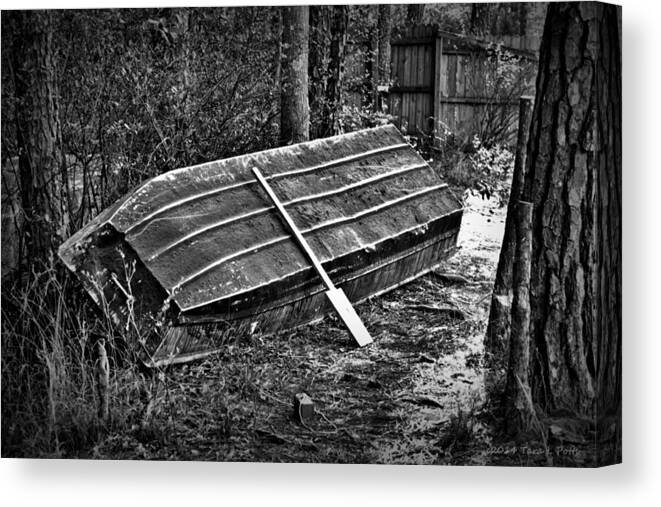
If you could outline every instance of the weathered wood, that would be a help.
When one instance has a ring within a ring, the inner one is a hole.
[[[455,86],[456,90],[456,94],[459,98],[465,96],[466,89],[465,86],[465,56],[457,56],[456,59],[457,62],[456,67],[456,75],[455,79],[456,83]]]
[[[517,100],[497,99],[483,97],[467,96],[457,96],[453,97],[445,97],[442,101],[449,104],[468,105],[480,105],[485,104],[508,105],[517,105],[518,101]]]
[[[262,187],[266,192],[278,211],[280,217],[284,220],[299,246],[303,251],[312,264],[316,272],[322,280],[327,289],[326,294],[337,314],[360,347],[366,345],[373,341],[367,330],[341,289],[337,289],[323,267],[320,261],[289,214],[272,189],[262,175],[258,168],[253,168],[252,171]]]
[[[151,367],[180,363],[208,356],[222,350],[225,344],[248,330],[256,330],[263,335],[269,335],[279,331],[317,322],[332,310],[323,291],[319,290],[302,299],[287,299],[264,305],[260,308],[259,313],[237,314],[236,319],[230,323],[209,323],[203,318],[198,320],[193,316],[185,316],[181,323],[186,325],[169,329],[147,363]],[[385,260],[346,279],[340,285],[352,303],[357,304],[406,284],[436,268],[453,250],[457,237],[451,233],[445,233],[437,238]]]
[[[456,307],[452,306],[440,306],[434,305],[416,304],[414,305],[405,305],[404,308],[423,311],[439,313],[446,313],[452,318],[463,320],[467,320],[467,314],[462,310]]]
[[[513,111],[512,105],[517,105],[515,101],[487,96],[485,72],[488,43],[447,33],[430,27],[415,27],[402,39],[393,41],[393,65],[397,78],[390,92],[390,112],[396,114],[397,124],[407,127],[407,133],[416,134],[417,130],[442,132],[441,124],[446,124],[455,134],[468,135],[477,133],[486,106],[508,112]],[[525,60],[535,59],[533,54],[506,47]],[[415,36],[423,33],[433,35],[429,39]],[[429,118],[433,118],[433,127],[429,127]]]
[[[434,119],[434,132],[436,136],[439,136],[442,131],[441,125],[442,117],[443,83],[444,68],[443,63],[443,38],[436,38],[434,45],[434,53],[433,60],[434,64],[433,81],[433,96],[432,101],[433,105],[432,112]]]
[[[425,54],[426,50],[428,50],[428,46],[427,45],[423,46],[417,46],[416,78],[416,82],[425,85],[429,85],[425,77],[425,65],[426,67]]]
[[[452,283],[466,284],[471,282],[467,278],[461,275],[454,273],[450,273],[435,271],[433,271],[432,274],[434,277],[442,281]]]
[[[447,83],[448,81],[448,96],[457,96],[457,65],[458,55],[450,55],[446,50],[446,54],[448,54]]]
[[[421,85],[419,86],[395,86],[391,87],[390,92],[393,93],[408,93],[410,94],[423,93],[425,94],[430,93],[434,90],[428,86]]]
[[[411,94],[405,93],[402,96],[402,101],[401,124],[402,132],[408,135],[411,131],[411,128],[409,120],[411,98]]]
[[[421,37],[419,38],[399,39],[391,42],[392,46],[400,47],[413,46],[417,46],[427,44],[434,42],[435,38],[431,37]]]

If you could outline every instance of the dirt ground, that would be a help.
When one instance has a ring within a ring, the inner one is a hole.
[[[468,283],[451,283],[431,274],[394,291],[361,304],[357,309],[374,338],[374,343],[362,349],[355,348],[334,318],[269,338],[262,337],[229,346],[226,352],[198,363],[170,369],[154,377],[145,395],[144,408],[129,433],[110,433],[94,448],[90,457],[107,458],[236,461],[421,464],[468,462],[483,463],[480,453],[474,454],[475,441],[489,444],[488,431],[474,415],[485,396],[482,340],[488,314],[489,298],[503,232],[506,208],[499,205],[498,199],[467,195],[458,251],[439,271],[463,275]],[[307,393],[314,402],[314,415],[300,420],[294,415],[293,400],[296,393]],[[469,443],[473,448],[470,457],[461,454]]]

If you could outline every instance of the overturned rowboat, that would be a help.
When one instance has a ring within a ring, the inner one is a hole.
[[[107,310],[119,326],[131,319],[144,323],[166,323],[142,343],[152,365],[190,360],[220,350],[227,336],[249,331],[269,334],[318,320],[332,311],[323,286],[252,173],[252,168],[260,169],[333,281],[355,303],[406,283],[437,267],[455,247],[462,217],[462,204],[393,126],[386,126],[170,171],[148,181],[96,217],[61,246],[58,254],[68,267],[77,274],[96,303]]]

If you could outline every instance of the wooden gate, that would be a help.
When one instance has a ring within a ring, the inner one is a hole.
[[[504,128],[514,128],[517,113],[518,95],[532,92],[531,88],[515,91],[511,97],[503,93],[493,94],[493,84],[487,84],[487,73],[490,43],[441,31],[429,26],[415,27],[402,37],[392,41],[391,63],[393,84],[389,90],[389,111],[399,129],[410,135],[441,133],[447,131],[466,137],[481,132],[485,121],[501,122]],[[532,86],[536,65],[526,65],[537,61],[535,51],[500,45],[502,49],[522,63],[521,72],[529,73],[527,81]],[[522,38],[509,37],[508,42],[525,47],[528,41]]]

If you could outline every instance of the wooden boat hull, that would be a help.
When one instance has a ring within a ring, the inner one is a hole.
[[[63,245],[59,255],[79,276],[94,299],[109,310],[120,326],[130,317],[141,322],[164,320],[169,324],[165,333],[152,333],[146,342],[150,365],[187,361],[219,350],[228,337],[247,332],[272,333],[315,321],[332,311],[322,285],[248,173],[254,164],[270,172],[269,176],[332,279],[354,303],[389,290],[428,272],[443,261],[455,248],[462,215],[461,203],[392,126],[388,126],[190,168],[153,179],[107,210]]]
[[[255,308],[252,312],[230,314],[228,319],[219,324],[208,318],[187,320],[187,324],[170,328],[149,361],[151,365],[174,364],[193,360],[221,350],[225,342],[238,334],[253,333],[270,334],[319,321],[332,312],[332,308],[325,296],[323,288],[319,287],[308,294],[295,296],[288,299],[281,299],[276,303]],[[448,231],[411,249],[384,259],[377,265],[366,268],[350,276],[338,285],[356,305],[371,297],[378,296],[423,276],[439,266],[456,248],[456,231]]]

